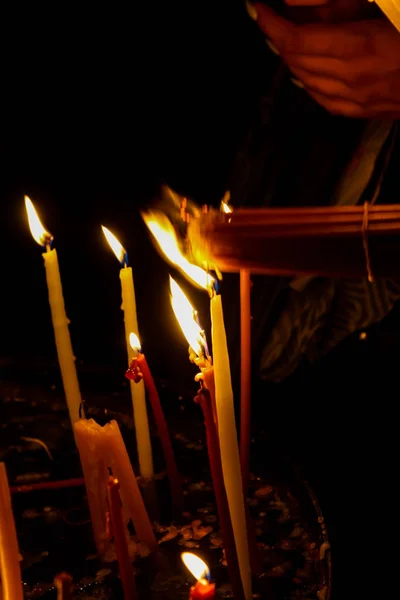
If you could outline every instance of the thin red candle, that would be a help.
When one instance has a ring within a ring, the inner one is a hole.
[[[219,441],[215,421],[213,415],[211,398],[208,389],[202,388],[195,400],[202,408],[206,430],[207,444],[210,466],[218,512],[229,576],[235,600],[240,600],[244,599],[244,595],[239,566],[234,536],[224,482],[220,454]],[[195,598],[203,598],[203,596],[196,596]]]
[[[29,484],[25,484],[17,486],[11,486],[10,490],[12,494],[21,493],[26,493],[35,491],[52,490],[56,490],[64,488],[79,487],[85,485],[85,481],[84,478],[72,478],[74,479],[52,481],[48,482],[42,482]]]
[[[126,373],[126,377],[135,381],[139,381],[143,378],[149,401],[151,405],[163,450],[168,476],[170,483],[173,504],[177,511],[182,512],[183,508],[183,494],[181,480],[177,467],[167,425],[156,386],[145,356],[144,354],[138,353],[136,357],[132,359],[130,367]]]
[[[250,293],[251,286],[250,273],[247,269],[240,270],[240,320],[241,342],[241,411],[240,438],[240,452],[241,468],[244,497],[247,498],[249,473],[250,451],[251,415],[251,316]]]
[[[214,370],[211,365],[205,367],[201,369],[202,373],[201,377],[204,383],[204,387],[209,390],[214,421],[217,427],[218,424],[217,417],[215,394],[215,385]],[[211,358],[210,360],[207,362],[211,362]]]
[[[119,493],[119,483],[117,479],[110,477],[107,487],[112,534],[114,540],[117,558],[119,565],[119,569],[124,595],[125,600],[138,600],[136,586],[132,564],[129,555],[127,540],[127,531],[123,521],[120,496]]]

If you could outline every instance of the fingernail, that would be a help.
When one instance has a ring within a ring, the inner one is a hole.
[[[305,89],[305,87],[303,83],[299,80],[295,78],[291,78],[290,80],[292,83],[292,84],[301,89]]]
[[[278,50],[274,44],[267,38],[266,38],[265,42],[271,51],[278,56],[280,55],[279,51]]]
[[[256,9],[252,2],[251,2],[248,0],[246,0],[245,5],[246,3],[246,9],[250,18],[254,20],[255,21],[257,21],[258,17],[258,14]]]

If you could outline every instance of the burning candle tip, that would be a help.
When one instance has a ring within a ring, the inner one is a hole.
[[[136,333],[132,332],[131,332],[129,336],[129,342],[132,349],[134,351],[138,353],[141,351],[141,344],[139,339]]]
[[[29,197],[25,195],[24,198],[25,202],[25,206],[28,218],[28,222],[31,233],[35,241],[49,252],[52,248],[53,236],[46,230],[41,222],[37,212],[32,202]]]
[[[118,261],[120,262],[121,266],[127,268],[128,266],[128,254],[124,247],[121,244],[114,234],[107,228],[105,226],[101,225],[102,230],[105,237],[107,241],[114,253]]]
[[[192,575],[198,580],[205,579],[209,580],[210,576],[209,568],[205,562],[199,557],[192,553],[186,552],[181,554],[181,558],[183,562]]]

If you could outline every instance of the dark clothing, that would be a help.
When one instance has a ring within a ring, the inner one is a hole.
[[[400,361],[399,311],[395,311],[379,325],[370,325],[385,318],[400,295],[400,287],[396,282],[380,280],[372,286],[365,280],[352,281],[312,278],[297,289],[288,277],[253,277],[252,301],[253,385],[253,428],[265,428],[277,447],[288,445],[293,456],[302,466],[316,492],[326,519],[332,547],[334,600],[361,599],[368,590],[371,597],[384,597],[386,585],[393,588],[390,553],[385,550],[398,535],[391,481],[397,470],[396,433],[391,412],[398,385],[397,372]],[[393,140],[393,130],[382,141],[381,147],[366,169],[357,170],[358,160],[363,154],[362,138],[369,123],[329,115],[304,92],[293,85],[287,72],[278,59],[269,57],[274,74],[264,93],[234,166],[230,189],[232,206],[315,206],[335,204],[350,197],[349,181],[360,187],[351,197],[359,203],[372,198],[378,186],[380,190],[377,202],[394,203],[400,199],[400,143]],[[232,300],[239,292],[238,276],[224,276],[223,294],[234,385],[237,390],[240,377],[239,351],[240,347],[239,304]],[[346,172],[351,178],[342,181]]]

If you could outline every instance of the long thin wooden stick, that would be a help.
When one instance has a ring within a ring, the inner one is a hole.
[[[52,481],[48,482],[42,482],[30,484],[26,484],[17,486],[11,486],[10,490],[12,494],[21,493],[26,493],[35,491],[52,490],[59,490],[57,489],[76,487],[84,486],[85,482],[84,478],[72,478],[74,479]]]
[[[251,313],[250,292],[251,288],[250,271],[243,268],[240,272],[240,318],[241,344],[241,395],[240,393],[241,407],[240,436],[240,454],[243,489],[245,498],[247,497],[250,455],[251,415]]]
[[[188,233],[193,255],[199,264],[205,262],[216,265],[222,272],[238,272],[242,269],[248,269],[254,274],[262,274],[295,276],[308,274],[330,277],[366,277],[366,259],[363,247],[362,234],[364,207],[336,207],[278,209],[274,208],[238,209],[228,215],[211,211],[192,224]],[[372,268],[376,277],[398,277],[400,273],[400,262],[395,260],[400,248],[400,205],[373,205],[368,207],[368,231]]]

